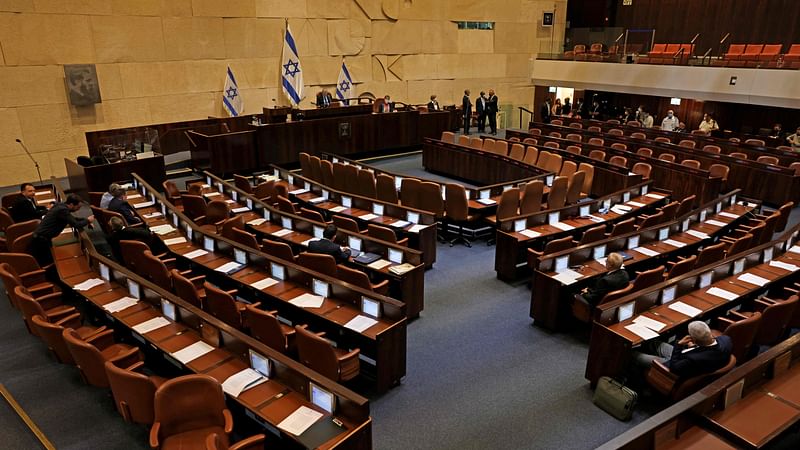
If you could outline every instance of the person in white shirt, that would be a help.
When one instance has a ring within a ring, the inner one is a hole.
[[[699,125],[698,129],[707,133],[714,131],[719,129],[717,122],[713,119],[711,115],[706,113],[703,117],[703,119]]]
[[[800,152],[800,127],[798,127],[795,133],[791,135],[787,136],[786,140],[789,142],[794,152]]]
[[[641,119],[640,119],[642,127],[645,128],[652,128],[654,121],[653,117],[647,111],[643,110],[641,114]]]
[[[679,121],[674,115],[674,111],[668,109],[667,116],[662,120],[661,129],[665,131],[673,131],[677,129],[679,125]]]

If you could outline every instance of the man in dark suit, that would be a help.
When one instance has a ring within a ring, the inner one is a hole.
[[[386,95],[383,102],[379,105],[379,112],[381,113],[394,112],[395,109],[394,102],[392,102],[390,96]]]
[[[144,227],[127,227],[120,217],[112,217],[109,221],[109,226],[111,233],[106,239],[112,251],[114,258],[121,262],[123,261],[122,254],[120,247],[120,241],[125,240],[142,242],[148,245],[154,255],[162,254],[168,251],[166,245],[156,236]]]
[[[472,103],[469,97],[470,91],[466,88],[462,101],[462,108],[464,116],[464,130],[463,134],[468,135],[470,126],[472,110]]]
[[[623,257],[617,253],[610,253],[606,260],[606,267],[608,271],[605,275],[595,282],[594,286],[584,289],[581,293],[576,295],[576,300],[582,300],[593,306],[598,304],[607,293],[624,288],[629,284],[629,277],[626,271],[622,269]]]
[[[337,233],[338,229],[335,225],[331,224],[326,227],[323,233],[323,238],[321,239],[309,242],[308,247],[308,251],[311,253],[327,254],[333,256],[336,260],[337,264],[342,263],[347,261],[351,253],[349,247],[344,247],[340,246],[333,241]]]
[[[714,338],[708,325],[701,321],[694,321],[688,324],[688,335],[677,341],[674,346],[663,342],[653,341],[646,345],[648,353],[636,352],[634,356],[636,365],[641,369],[648,370],[654,360],[658,360],[666,365],[672,373],[684,379],[713,372],[725,366],[729,361],[733,346],[730,336],[722,335]]]
[[[477,128],[480,133],[485,133],[486,113],[486,99],[485,92],[481,91],[475,103],[475,107],[477,115]]]
[[[63,203],[56,203],[47,213],[37,227],[33,234],[33,239],[30,245],[30,252],[37,260],[42,267],[53,262],[51,251],[51,240],[59,235],[68,225],[74,228],[80,229],[95,221],[93,215],[86,218],[75,217],[72,213],[76,212],[81,208],[82,200],[76,194],[70,194]]]
[[[493,89],[489,89],[488,94],[488,98],[486,104],[486,114],[488,118],[489,123],[490,131],[492,135],[497,135],[497,126],[496,117],[499,110],[498,102],[498,98],[495,93]]]
[[[126,199],[124,189],[120,187],[111,193],[114,197],[109,203],[108,210],[121,214],[124,218],[128,225],[134,225],[140,223],[141,219],[136,215],[133,209]]]
[[[37,205],[35,197],[35,187],[30,183],[23,183],[20,188],[20,195],[12,204],[10,213],[13,219],[16,223],[37,219],[41,219],[46,212],[47,208]]]
[[[428,111],[438,111],[441,109],[437,100],[437,95],[434,94],[430,96],[430,100],[428,104],[427,105]]]
[[[325,108],[330,107],[333,101],[333,97],[328,90],[324,89],[318,93],[316,97],[316,104],[317,108]]]
[[[540,108],[540,121],[544,123],[549,123],[551,119],[551,107],[550,100],[551,99],[547,98]]]

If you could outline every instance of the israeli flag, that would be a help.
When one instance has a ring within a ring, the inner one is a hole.
[[[282,55],[282,66],[281,73],[283,91],[294,105],[298,105],[303,98],[303,93],[304,87],[302,70],[296,45],[292,35],[287,21],[286,26],[285,37]]]
[[[230,68],[228,66],[225,84],[223,92],[223,105],[229,116],[235,117],[243,113],[244,108],[243,99],[239,92],[237,83]]]
[[[336,91],[337,98],[341,100],[344,105],[348,105],[349,101],[346,99],[354,96],[353,84],[351,76],[346,66],[344,59],[343,59],[340,72],[337,80]]]

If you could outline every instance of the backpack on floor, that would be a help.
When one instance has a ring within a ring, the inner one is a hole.
[[[593,398],[593,403],[600,408],[616,418],[623,421],[630,420],[637,401],[638,394],[631,389],[626,387],[621,383],[609,377],[604,376],[599,379]]]

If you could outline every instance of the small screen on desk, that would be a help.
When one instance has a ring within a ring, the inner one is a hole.
[[[593,248],[593,259],[597,260],[604,257],[606,252],[606,245],[600,245],[598,246]]]
[[[238,201],[238,192],[236,191],[232,191],[231,194],[232,198],[234,201]]]
[[[346,196],[342,196],[341,198],[342,206],[344,206],[346,208],[350,208],[352,204],[351,198]]]
[[[270,263],[272,277],[279,280],[284,280],[285,278],[285,269],[282,265],[274,263]]]
[[[271,220],[271,215],[269,210],[265,208],[263,211],[263,216],[267,221]]]
[[[325,390],[313,383],[309,383],[310,385],[310,400],[313,404],[326,411],[332,414],[334,409],[334,394],[326,390]]]
[[[639,237],[637,234],[636,236],[632,236],[628,238],[628,244],[627,249],[630,250],[639,246]]]
[[[761,262],[765,263],[768,262],[772,260],[773,252],[773,247],[770,247],[763,250],[763,261]]]
[[[662,291],[661,296],[661,303],[664,304],[668,303],[674,300],[675,296],[676,288],[676,286],[671,286],[666,288],[665,287]]]
[[[733,275],[736,275],[740,273],[744,270],[745,258],[741,258],[741,259],[735,261],[733,267]]]
[[[669,236],[669,229],[670,228],[666,227],[665,228],[659,229],[658,236],[658,240],[661,241],[666,240]]]
[[[288,229],[291,230],[292,228],[292,222],[291,218],[286,217],[282,217],[281,220],[281,225],[284,229]]]
[[[518,219],[520,220],[515,220],[514,225],[514,231],[517,232],[523,231],[526,227],[526,219]]]
[[[323,189],[322,191],[322,195],[323,199],[328,200],[330,195],[328,191]]]
[[[557,257],[555,261],[555,270],[556,272],[560,272],[567,268],[568,267],[568,263],[569,257],[568,255],[565,256]]]
[[[177,312],[174,304],[168,300],[162,299],[161,304],[162,310],[162,314],[170,320],[174,322],[178,322],[177,316]]]
[[[382,204],[374,203],[372,209],[373,214],[374,214],[378,216],[382,216],[384,213],[384,207]]]
[[[490,190],[487,189],[479,191],[479,199],[489,199],[490,197]]]
[[[235,261],[240,264],[247,264],[247,253],[243,250],[238,249],[234,249],[234,253]]]
[[[249,355],[251,368],[262,375],[268,378],[270,377],[270,363],[269,359],[249,348]]]
[[[364,297],[362,297],[362,311],[365,315],[376,318],[380,317],[380,302]]]
[[[314,294],[325,297],[329,297],[329,284],[321,280],[313,279],[313,290]]]
[[[551,225],[556,223],[559,222],[559,213],[557,212],[553,212],[555,213],[549,213],[548,216],[548,224],[550,224]]]
[[[579,215],[582,216],[588,216],[590,213],[590,206],[588,205],[584,205],[579,208]]]
[[[110,278],[110,270],[108,266],[104,264],[100,263],[99,266],[101,278],[106,281],[111,281]]]
[[[348,236],[348,246],[352,249],[357,251],[361,251],[361,243],[362,243],[361,239],[353,236]]]
[[[417,224],[419,224],[420,217],[419,213],[413,212],[408,212],[407,215],[407,220],[412,223]]]
[[[204,239],[204,248],[206,251],[213,252],[215,248],[215,241],[212,237],[205,236]]]
[[[624,194],[623,192],[622,202],[628,202],[630,199],[630,192],[625,192]]]
[[[630,302],[623,305],[620,305],[617,310],[618,314],[618,322],[621,322],[630,318],[633,316],[635,302]]]
[[[127,283],[129,292],[132,297],[138,299],[140,299],[140,287],[138,283],[129,279],[127,279]]]
[[[396,249],[389,248],[388,251],[388,257],[389,261],[390,261],[397,264],[402,264],[403,260],[403,251]]]
[[[313,234],[316,239],[322,239],[323,237],[323,228],[318,226],[313,226]]]

